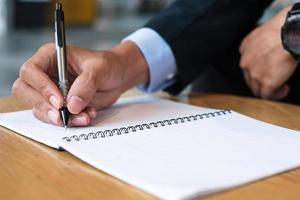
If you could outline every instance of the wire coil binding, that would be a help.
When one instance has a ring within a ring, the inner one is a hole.
[[[68,142],[75,141],[86,140],[102,138],[110,137],[118,135],[133,133],[138,131],[142,131],[146,129],[150,129],[155,128],[179,124],[194,121],[202,120],[204,119],[217,117],[233,113],[230,111],[232,110],[220,110],[218,111],[199,114],[182,117],[175,118],[163,120],[161,121],[151,122],[147,124],[141,124],[130,126],[112,129],[110,129],[102,131],[92,132],[85,134],[75,135],[67,137],[63,137],[62,140],[64,140]]]

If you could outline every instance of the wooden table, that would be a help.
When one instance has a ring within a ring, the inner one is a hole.
[[[62,199],[156,199],[154,197],[115,178],[82,162],[66,152],[58,151],[18,135],[1,127],[0,130],[0,199],[44,199],[42,200]],[[267,122],[294,129],[300,130],[300,107],[292,105],[239,97],[218,95],[192,95],[189,97],[180,97],[179,100],[196,105],[217,108],[229,108],[244,114]],[[204,199],[211,200],[232,200],[239,199],[248,200],[253,199],[276,200],[282,199],[287,200],[296,199],[300,199],[300,170],[298,169],[269,178],[231,190],[209,196]],[[20,110],[26,107],[11,97],[0,98],[0,112],[15,111]]]

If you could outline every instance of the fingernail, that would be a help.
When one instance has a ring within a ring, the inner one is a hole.
[[[56,124],[57,124],[58,120],[58,115],[55,111],[49,110],[48,112],[48,116],[53,123]]]
[[[85,105],[84,101],[82,100],[84,99],[82,99],[77,96],[72,96],[70,99],[70,100],[68,104],[68,108],[69,108],[71,113],[76,114],[80,113],[83,109]]]
[[[88,119],[86,117],[82,116],[77,116],[72,119],[72,124],[79,126],[77,125],[81,126],[89,124],[88,123]]]
[[[58,99],[53,95],[51,96],[50,96],[49,100],[54,107],[58,109],[59,109],[60,105],[60,103]]]

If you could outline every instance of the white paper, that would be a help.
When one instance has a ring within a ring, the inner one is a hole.
[[[59,144],[65,149],[93,166],[163,199],[183,199],[205,194],[233,187],[256,180],[294,168],[300,166],[300,136],[299,132],[266,124],[233,112],[232,114],[193,122],[147,130],[136,133],[105,138],[68,142],[63,142]]]
[[[102,137],[86,140],[82,137],[80,141],[73,140],[69,142],[62,137],[78,136],[82,134],[86,135],[92,132],[102,131],[171,119],[181,117],[211,112],[215,112],[217,110],[204,108],[148,97],[137,97],[133,98],[122,99],[110,108],[99,112],[96,120],[90,127],[80,128],[70,128],[66,131],[62,128],[42,123],[34,118],[30,111],[0,114],[0,124],[18,133],[56,148],[61,147],[89,164],[143,190],[163,199],[185,199],[195,197],[230,188],[276,174],[300,166],[300,136],[299,132],[261,122],[234,112],[219,115],[215,117],[205,118],[194,121],[141,130],[125,134]]]
[[[149,96],[143,96],[139,97],[133,97],[120,99],[117,103],[110,108],[97,112],[97,118],[90,127],[70,128],[66,129],[41,122],[35,118],[30,110],[8,113],[0,113],[0,125],[16,132],[17,133],[40,142],[54,148],[59,148],[58,144],[61,139],[66,136],[76,135],[103,130],[111,129],[120,127],[152,122],[153,121],[172,118],[199,112],[207,112],[212,111],[212,109],[202,108],[191,106],[186,104],[178,103]]]

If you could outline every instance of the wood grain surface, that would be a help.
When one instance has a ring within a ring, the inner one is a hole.
[[[0,199],[40,199],[46,200],[61,199],[120,199],[124,200],[139,199],[154,199],[156,198],[111,176],[86,164],[68,153],[63,151],[58,151],[16,134],[4,128],[0,128]],[[176,100],[196,105],[214,108],[228,108],[257,119],[267,122],[296,130],[300,130],[300,107],[293,105],[240,97],[221,95],[208,95],[192,94],[194,95],[180,97]],[[300,199],[300,170],[296,169],[282,174],[226,191],[205,197],[204,199],[211,200],[233,200],[237,199],[250,200],[258,199],[271,200],[287,200]],[[6,112],[26,109],[26,106],[11,97],[0,98],[0,112]]]

